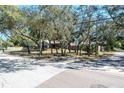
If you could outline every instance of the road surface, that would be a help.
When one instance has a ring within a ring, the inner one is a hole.
[[[124,88],[124,75],[122,75],[114,74],[102,71],[98,71],[86,70],[67,70],[57,75],[46,81],[37,87],[40,88]]]
[[[72,88],[112,88],[124,88],[124,52],[115,52],[113,56],[105,58],[105,60],[101,60],[94,62],[88,63],[88,67],[89,68],[85,69],[86,63],[84,66],[83,64],[83,69],[75,70],[75,69],[63,71],[64,72],[60,73],[57,75],[46,81],[37,87],[40,88]],[[94,68],[98,70],[92,70],[90,69],[94,67]],[[79,65],[82,65],[78,63],[76,63]],[[74,67],[74,66],[75,65],[71,66]]]
[[[60,58],[62,57],[56,58],[38,60],[34,59],[26,58],[4,54],[0,54],[0,87],[8,88],[31,88],[38,87],[52,88],[64,88],[62,87],[69,88],[73,87],[80,88],[97,88],[104,87],[102,88],[117,87],[123,87],[124,89],[124,52],[116,52],[113,56],[98,60],[90,61],[83,61],[79,59],[75,58],[66,58],[68,57]]]

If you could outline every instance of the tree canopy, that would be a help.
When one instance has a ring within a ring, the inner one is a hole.
[[[119,33],[122,33],[124,28],[124,6],[115,6],[109,5],[111,6],[105,6],[81,5],[75,6],[59,5],[55,6],[51,5],[37,5],[39,6],[33,5],[35,6],[0,6],[0,34],[5,36],[7,40],[0,39],[6,42],[9,42],[8,45],[11,44],[26,47],[28,48],[28,52],[30,53],[30,47],[32,46],[36,46],[39,50],[40,55],[44,49],[44,45],[46,40],[49,41],[49,45],[50,47],[52,43],[57,44],[57,42],[59,42],[59,46],[55,47],[56,51],[57,54],[60,47],[62,55],[66,53],[66,49],[70,50],[71,44],[72,42],[76,46],[75,51],[78,55],[78,51],[80,50],[80,55],[82,50],[86,51],[89,56],[94,50],[97,54],[97,48],[99,45],[102,46],[106,45],[106,50],[113,50],[113,48],[117,45]],[[122,39],[120,42],[123,44]],[[52,46],[51,48],[51,54],[52,52]]]

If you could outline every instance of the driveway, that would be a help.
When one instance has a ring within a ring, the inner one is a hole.
[[[96,71],[88,70],[82,69],[84,70],[67,70],[57,75],[46,81],[37,87],[40,88],[124,88],[124,75],[119,75],[106,72],[102,71]]]

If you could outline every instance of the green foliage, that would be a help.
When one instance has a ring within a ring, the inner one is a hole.
[[[124,49],[124,40],[120,40],[121,45],[121,49]]]
[[[18,45],[19,46],[37,46],[41,51],[43,46],[42,44],[45,40],[52,41],[57,41],[61,44],[60,47],[61,49],[65,48],[64,49],[68,47],[69,43],[73,43],[76,42],[76,47],[80,47],[76,50],[80,49],[86,51],[91,54],[95,52],[97,53],[96,48],[97,45],[106,46],[106,50],[110,51],[114,49],[114,47],[122,47],[122,49],[124,45],[123,41],[117,41],[117,37],[119,32],[124,28],[124,15],[123,11],[124,7],[122,6],[100,6],[102,7],[96,6],[58,6],[60,5],[55,6],[49,5],[51,6],[45,5],[43,6],[31,6],[27,7],[19,8],[19,6],[0,6],[0,32],[5,35],[9,38],[8,40],[9,44],[13,43],[14,46]]]
[[[117,48],[121,48],[122,46],[121,42],[120,41],[116,41],[115,44],[116,49]]]

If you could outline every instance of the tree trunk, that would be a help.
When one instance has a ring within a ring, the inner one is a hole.
[[[30,47],[27,40],[26,39],[27,47],[26,45],[28,52],[28,54],[31,54]]]
[[[77,45],[76,50],[76,55],[78,55],[79,47],[79,45]]]
[[[69,53],[71,53],[70,44],[71,43],[68,43],[68,47]]]
[[[80,48],[80,57],[82,55],[81,50]]]
[[[96,47],[95,52],[95,56],[98,56],[98,43],[96,41]]]
[[[27,46],[28,54],[31,54],[30,48],[31,47]]]
[[[63,46],[61,45],[63,45],[60,41],[61,48],[60,46],[61,50],[61,55],[65,54],[63,52]]]
[[[53,54],[53,50],[51,42],[51,40],[49,40],[49,46],[51,50],[51,54]]]
[[[63,48],[61,46],[61,55],[63,55]]]
[[[42,50],[46,49],[45,48],[44,45],[44,41],[42,41]]]
[[[64,54],[66,54],[66,47],[64,50]]]
[[[2,49],[3,51],[4,54],[4,49]]]
[[[40,48],[39,55],[42,55],[42,40],[40,40],[40,44],[39,42]]]
[[[91,43],[89,39],[88,50],[88,56],[90,56],[91,50],[90,45]]]
[[[76,53],[76,49],[74,49],[75,54]]]
[[[56,52],[56,54],[58,54],[58,50],[56,46],[55,46]],[[54,39],[54,45],[56,44]]]

